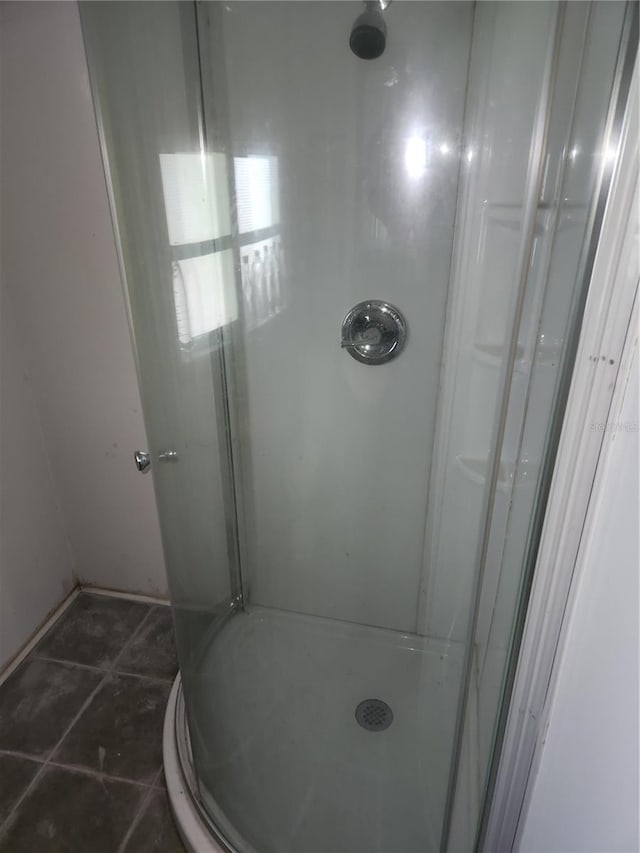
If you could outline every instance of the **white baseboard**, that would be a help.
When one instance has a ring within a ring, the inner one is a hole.
[[[79,583],[79,591],[108,597],[119,598],[151,604],[163,605],[167,606],[171,604],[168,597],[166,598],[144,594],[111,589]]]

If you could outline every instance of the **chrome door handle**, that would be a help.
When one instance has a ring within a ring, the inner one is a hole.
[[[144,451],[136,450],[134,453],[134,459],[137,470],[142,473],[146,473],[149,469],[151,465],[151,453]],[[174,462],[178,460],[178,455],[176,451],[171,450],[160,452],[157,457],[157,460],[161,462]]]
[[[134,453],[134,459],[137,470],[142,473],[146,473],[151,465],[151,458],[149,453],[144,451],[136,450]]]

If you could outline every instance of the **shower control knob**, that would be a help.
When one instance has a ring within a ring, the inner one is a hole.
[[[134,459],[137,470],[142,473],[146,473],[148,471],[151,464],[151,458],[149,453],[145,451],[136,450],[134,453]]]
[[[407,331],[406,322],[400,311],[389,303],[378,300],[368,300],[358,304],[352,308],[343,320],[341,347],[347,350],[352,357],[363,364],[376,365],[385,363],[398,356],[405,346]]]

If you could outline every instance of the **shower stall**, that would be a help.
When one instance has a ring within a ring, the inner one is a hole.
[[[83,29],[123,278],[130,311],[149,446],[135,455],[139,470],[153,472],[181,666],[168,711],[165,739],[167,786],[181,832],[189,849],[266,853],[416,853],[475,848],[491,803],[491,772],[501,748],[500,728],[522,624],[590,272],[628,85],[628,66],[637,40],[635,4],[620,2],[226,2],[81,2]]]

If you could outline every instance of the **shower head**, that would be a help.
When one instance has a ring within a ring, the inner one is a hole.
[[[351,50],[357,57],[368,60],[378,58],[384,51],[386,44],[386,38],[387,30],[382,11],[387,6],[388,2],[383,5],[379,0],[373,0],[373,2],[365,2],[365,11],[355,20],[350,34],[349,43]]]

